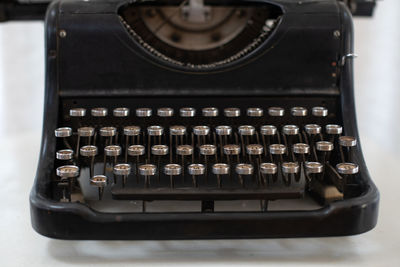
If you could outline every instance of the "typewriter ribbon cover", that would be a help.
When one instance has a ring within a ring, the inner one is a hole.
[[[46,17],[46,93],[42,147],[36,179],[30,198],[33,229],[46,236],[65,239],[195,239],[330,236],[358,234],[373,229],[377,220],[379,194],[368,173],[359,144],[354,105],[352,59],[346,56],[353,54],[353,34],[351,13],[343,3],[335,0],[305,1],[275,0],[229,1],[197,0],[175,1],[59,1],[51,2]]]

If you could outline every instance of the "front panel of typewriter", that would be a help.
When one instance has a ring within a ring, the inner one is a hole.
[[[347,9],[336,1],[212,1],[193,0],[187,1],[140,1],[133,3],[122,1],[100,1],[96,3],[67,1],[53,3],[47,15],[47,88],[42,153],[35,186],[31,196],[33,225],[40,233],[54,237],[80,239],[135,239],[315,236],[356,234],[371,229],[376,223],[378,192],[370,180],[359,148],[352,93],[352,24]]]

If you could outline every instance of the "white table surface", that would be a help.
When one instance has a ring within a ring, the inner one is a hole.
[[[0,196],[0,266],[61,266],[73,264],[77,266],[97,265],[102,266],[119,266],[212,265],[224,266],[263,265],[298,266],[320,265],[357,266],[400,266],[400,129],[400,29],[400,0],[387,0],[380,2],[373,19],[357,19],[355,23],[356,35],[356,52],[360,55],[356,62],[356,101],[362,145],[369,170],[381,193],[379,222],[374,230],[360,236],[331,238],[202,241],[66,241],[48,239],[39,235],[31,228],[28,198],[35,174],[39,152],[41,133],[44,79],[43,24],[39,22],[29,23],[8,23],[0,25],[0,171],[1,175]]]

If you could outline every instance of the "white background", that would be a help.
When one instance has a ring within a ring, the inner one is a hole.
[[[378,226],[372,231],[362,235],[352,237],[261,240],[183,241],[129,241],[125,242],[79,241],[68,241],[52,240],[36,234],[30,225],[29,203],[28,198],[35,174],[39,152],[41,136],[44,77],[44,47],[43,26],[42,22],[0,24],[0,217],[0,266],[62,266],[71,264],[86,266],[136,265],[141,266],[171,265],[196,266],[205,264],[212,265],[263,265],[298,266],[302,265],[375,266],[400,266],[399,224],[400,214],[400,27],[400,0],[387,0],[379,3],[374,18],[362,19],[357,18],[355,22],[356,36],[356,52],[360,55],[356,62],[356,101],[362,145],[369,170],[381,193],[380,212]]]

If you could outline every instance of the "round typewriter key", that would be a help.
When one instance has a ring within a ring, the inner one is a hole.
[[[261,163],[260,165],[260,169],[261,173],[266,174],[272,175],[277,173],[277,165],[273,163]]]
[[[344,175],[348,175],[357,174],[359,171],[359,167],[357,164],[351,163],[340,163],[336,165],[336,169],[338,173]]]
[[[167,155],[169,152],[169,147],[165,145],[155,145],[151,147],[151,152],[153,155],[162,156]]]
[[[207,156],[211,155],[215,155],[216,151],[216,146],[212,145],[203,145],[199,147],[200,151],[200,154],[203,155]]]
[[[94,186],[98,188],[99,196],[99,200],[101,200],[103,195],[104,189],[104,188],[107,184],[107,177],[103,175],[96,175],[92,177],[91,177],[90,181],[90,185]]]
[[[221,180],[221,175],[225,175],[229,174],[230,168],[231,167],[227,164],[223,163],[217,163],[212,166],[212,171],[217,177],[217,182],[219,189],[222,185]]]
[[[283,162],[282,165],[282,171],[283,175],[286,185],[290,185],[291,183],[291,176],[294,176],[295,181],[299,181],[300,176],[299,178],[300,167],[298,163],[296,162]]]
[[[263,125],[262,127],[261,125],[260,131],[262,135],[266,135],[271,136],[275,135],[277,133],[277,129],[276,126],[272,125]]]
[[[73,178],[78,176],[79,174],[79,167],[78,167],[74,165],[64,165],[66,166],[61,166],[56,169],[56,175],[63,179],[68,178]]]
[[[86,116],[86,109],[84,108],[72,108],[74,109],[70,109],[69,113],[70,117],[82,117]]]
[[[143,176],[145,176],[145,186],[148,187],[149,185],[149,176],[153,176],[155,175],[157,171],[157,167],[155,165],[151,164],[143,164],[145,165],[140,165],[138,169],[139,169],[139,174]]]
[[[230,126],[218,126],[215,128],[216,132],[217,135],[224,136],[231,135],[232,131],[232,127]]]
[[[157,115],[160,117],[172,117],[174,114],[174,110],[172,108],[165,107],[157,109]]]
[[[312,115],[316,117],[324,117],[328,116],[328,109],[324,107],[313,107],[312,110]]]
[[[141,129],[139,126],[125,126],[123,130],[124,131],[124,135],[129,136],[136,136],[140,135]]]
[[[186,134],[186,127],[184,126],[178,125],[174,125],[176,126],[171,126],[170,129],[170,135],[177,136],[182,136]]]
[[[342,134],[343,128],[341,126],[333,124],[328,124],[330,125],[326,125],[326,133],[332,135],[338,135]]]
[[[116,135],[117,129],[114,127],[104,127],[100,128],[100,135],[104,137],[112,137]]]
[[[279,107],[270,107],[268,110],[268,114],[273,117],[280,117],[284,116],[285,112],[285,110],[283,108]]]
[[[145,154],[145,147],[142,145],[131,145],[130,147],[129,145],[128,151],[128,155],[131,156],[140,156]]]
[[[250,144],[246,146],[246,153],[250,155],[261,155],[263,152],[263,146],[258,144]]]
[[[323,165],[321,163],[317,162],[306,162],[305,164],[306,172],[309,174],[318,174],[323,172]]]
[[[162,136],[164,131],[164,128],[161,126],[149,126],[147,129],[148,135],[151,136]]]
[[[190,107],[185,107],[180,109],[180,116],[183,117],[194,117],[196,113],[196,110],[194,108]]]
[[[241,125],[243,126],[239,126],[238,131],[239,129],[239,134],[243,136],[250,136],[255,134],[255,128],[254,126],[246,125]]]
[[[95,129],[92,127],[82,127],[78,128],[78,135],[82,137],[92,137],[94,135]]]
[[[206,107],[208,108],[203,108],[202,111],[202,115],[205,117],[217,117],[218,115],[218,109],[214,107]]]
[[[308,144],[302,143],[297,143],[293,145],[293,152],[297,154],[308,154],[310,151],[310,146]]]
[[[117,145],[109,145],[108,147],[107,145],[104,149],[106,156],[119,156],[121,153],[121,147]]]
[[[193,153],[193,147],[190,145],[180,145],[176,147],[176,151],[177,155],[188,156],[188,155],[192,155]]]
[[[72,136],[72,129],[68,127],[60,127],[62,128],[57,128],[55,131],[55,136],[58,137],[68,137]]]
[[[269,146],[269,150],[272,155],[282,155],[286,153],[286,146],[281,144],[272,144]]]
[[[60,150],[56,152],[56,159],[61,160],[71,160],[73,157],[73,150],[69,149],[62,149],[64,150]]]
[[[176,176],[181,175],[182,171],[182,167],[180,165],[176,164],[168,164],[164,166],[164,174],[170,176],[170,187],[173,188],[174,188],[174,181],[173,176]]]
[[[148,108],[137,108],[136,111],[136,116],[139,117],[151,117],[152,115],[152,109]]]
[[[295,125],[286,125],[284,126],[283,126],[282,130],[283,134],[288,135],[298,135],[299,133],[299,127]]]
[[[80,148],[80,154],[85,157],[93,157],[97,155],[98,151],[97,147],[92,145],[86,145],[88,146],[84,146]]]
[[[253,175],[254,171],[254,169],[253,165],[249,164],[241,163],[236,165],[235,170],[238,175],[239,181],[242,186],[245,186],[244,181],[242,176],[245,175]]]
[[[293,107],[291,110],[291,115],[295,117],[303,117],[307,116],[307,109],[303,107]]]
[[[240,146],[238,145],[232,144],[228,144],[223,147],[224,153],[226,155],[239,155],[241,150]]]
[[[197,187],[197,181],[196,176],[204,175],[205,173],[205,166],[202,164],[190,164],[188,167],[189,176],[190,175],[192,176],[193,186],[196,187]]]
[[[334,147],[333,143],[326,141],[320,141],[316,143],[316,147],[318,151],[328,152],[333,150],[334,148]]]
[[[121,107],[119,108],[115,108],[113,111],[114,118],[115,117],[125,117],[129,116],[129,108]]]
[[[131,173],[131,166],[128,164],[118,164],[114,166],[113,171],[114,175],[117,176],[122,176],[123,178],[122,182],[123,188],[126,184],[128,175]],[[117,179],[114,179],[116,185],[117,182]]]
[[[252,117],[262,117],[263,115],[263,109],[259,108],[248,108],[247,111],[247,116]]]
[[[355,137],[349,136],[340,136],[339,139],[339,144],[344,147],[353,147],[357,145],[357,141]]]
[[[210,130],[211,129],[207,126],[196,126],[194,127],[193,128],[193,133],[198,136],[204,136],[209,134]]]
[[[226,108],[225,107],[224,112],[225,117],[239,117],[241,113],[239,108]]]
[[[260,171],[263,178],[263,181],[265,185],[269,184],[271,180],[274,182],[276,182],[278,169],[277,165],[273,163],[261,163],[260,166]]]
[[[91,109],[91,115],[94,117],[106,117],[108,114],[108,109],[103,107],[97,107],[99,108],[95,108]]]
[[[304,126],[305,130],[307,134],[312,135],[320,134],[321,132],[321,126],[320,126],[317,124],[308,124]]]

